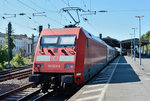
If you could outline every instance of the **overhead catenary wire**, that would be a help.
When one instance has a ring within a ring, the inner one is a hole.
[[[70,7],[70,4],[65,2],[65,0],[61,0],[63,3],[69,7]]]
[[[85,2],[83,1],[85,0],[81,0],[82,3],[85,8],[87,7]]]
[[[23,2],[19,0],[17,0],[17,1],[28,8],[29,8],[34,11],[38,13],[40,12],[35,9],[31,7]],[[32,17],[26,15],[28,18],[29,19],[35,23],[41,24],[40,23],[32,19]],[[33,29],[32,27],[31,29]]]
[[[15,15],[25,16],[32,21],[37,24],[41,24],[40,23],[34,20],[33,19],[31,16],[28,16],[34,14],[32,13],[24,13],[22,12]],[[7,5],[10,7],[11,5],[12,9],[18,10],[20,8],[15,8],[18,7],[12,4],[14,3],[10,2],[8,2],[6,3],[10,5]],[[3,18],[5,18],[4,15]],[[12,8],[12,6],[13,6],[13,7]],[[27,5],[27,7],[28,7],[28,6]]]
[[[59,13],[61,17],[60,24],[63,16],[64,20],[70,22],[62,13],[62,9],[61,11],[60,9],[58,15]],[[52,7],[53,6],[55,9],[59,9],[55,6],[56,5],[52,3],[51,0],[48,0],[48,1]]]
[[[6,30],[2,28],[1,28],[0,29],[4,31]]]
[[[140,12],[146,11],[150,11],[150,9],[132,9],[128,10],[108,10],[108,12],[113,12],[111,13],[115,12],[118,13],[131,12],[138,12],[142,11]]]
[[[53,6],[55,9],[59,9],[55,6],[56,5],[52,3],[51,0],[48,0],[48,1],[52,7]]]
[[[59,15],[59,11],[51,11],[42,7],[41,7],[35,3],[31,0],[30,2],[36,6],[37,7],[41,9],[45,10],[49,12],[58,13]],[[59,20],[56,20],[48,16],[44,16],[48,18],[48,20],[52,20],[52,21],[57,23],[63,26],[65,26],[60,22],[57,21]],[[61,16],[62,16],[62,15],[61,14]]]
[[[63,26],[66,26],[64,25],[60,22],[59,21],[54,19],[55,18],[52,18],[47,15],[47,16],[44,17],[47,18],[47,19],[52,21]],[[43,8],[38,5],[32,1],[30,2],[35,5],[37,7],[44,10],[49,11],[49,10]],[[56,11],[52,11],[59,14],[62,16],[60,13],[61,12]],[[65,18],[66,20],[68,19],[66,18]]]
[[[19,0],[17,0],[19,3],[33,10],[37,12],[40,12],[35,9],[31,7],[23,2]]]
[[[47,11],[51,13],[60,13],[57,11],[52,11],[44,8],[40,6],[31,0],[29,1],[35,6],[46,11]]]
[[[60,23],[62,22],[59,22],[56,20],[48,16],[46,16],[46,18],[53,21],[54,22],[63,26],[66,26]]]
[[[13,22],[15,24],[23,27],[24,25],[24,27],[29,29],[32,30],[35,28],[33,27],[31,27],[28,25],[21,24],[15,21],[15,23],[14,21],[5,19],[7,22],[12,22],[13,25]]]

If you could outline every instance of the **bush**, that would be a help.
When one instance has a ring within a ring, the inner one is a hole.
[[[24,63],[27,64],[32,64],[32,59],[24,58]]]
[[[11,65],[15,67],[18,66],[25,65],[24,60],[24,58],[20,55],[22,54],[16,54],[15,58],[14,56],[11,62]]]
[[[1,64],[0,68],[1,67],[5,68],[4,67],[5,60],[6,62],[8,60],[7,55],[8,57],[7,49],[4,45],[4,47],[2,47],[2,44],[0,44],[0,66]]]
[[[3,70],[4,70],[4,68],[1,64],[0,62],[0,71]]]

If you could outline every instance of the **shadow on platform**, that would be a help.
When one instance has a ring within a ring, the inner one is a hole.
[[[114,74],[112,78],[110,83],[124,83],[133,82],[137,82],[141,81],[138,76],[134,70],[131,66],[131,65],[127,63],[126,59],[122,56],[121,56],[118,64]],[[123,63],[125,64],[122,64]]]
[[[110,84],[117,83],[124,83],[137,82],[141,81],[138,76],[134,70],[129,63],[128,65],[126,59],[122,56],[121,55],[119,62],[115,71],[112,78],[111,79]],[[87,84],[87,85],[98,84],[106,84],[106,82],[104,82],[98,81],[100,82],[92,83],[92,82]],[[103,78],[107,78],[106,77],[105,73],[103,73],[99,75]],[[112,64],[110,65],[114,67],[116,64],[114,64],[116,61],[113,61],[113,64]],[[107,75],[107,72],[106,73]]]
[[[127,63],[126,59],[122,56],[119,57],[121,57],[119,61],[119,63]],[[114,61],[111,63],[118,63],[118,61]]]
[[[133,69],[130,64],[118,64],[118,65],[114,74],[112,78],[110,83],[124,83],[133,82],[137,82],[141,81],[136,73]]]

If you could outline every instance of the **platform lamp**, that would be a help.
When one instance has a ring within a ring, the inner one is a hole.
[[[141,38],[141,18],[145,16],[134,16],[139,19],[139,62],[141,66],[141,43],[142,45]]]
[[[131,59],[132,57],[132,35],[134,34],[130,34],[131,36]]]
[[[135,30],[138,28],[132,28],[134,31],[134,61],[136,61],[135,54],[136,51],[135,46],[136,42],[135,44]]]

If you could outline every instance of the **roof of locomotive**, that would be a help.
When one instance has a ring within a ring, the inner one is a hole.
[[[107,48],[114,50],[112,49],[115,49],[104,42],[104,41],[97,37],[91,34],[82,28],[86,36],[87,37],[99,42],[102,43],[102,44],[107,46]]]
[[[56,35],[69,34],[75,34],[79,33],[79,32],[81,28],[79,27],[75,28],[65,28],[51,29],[43,29],[41,33],[41,35]]]

